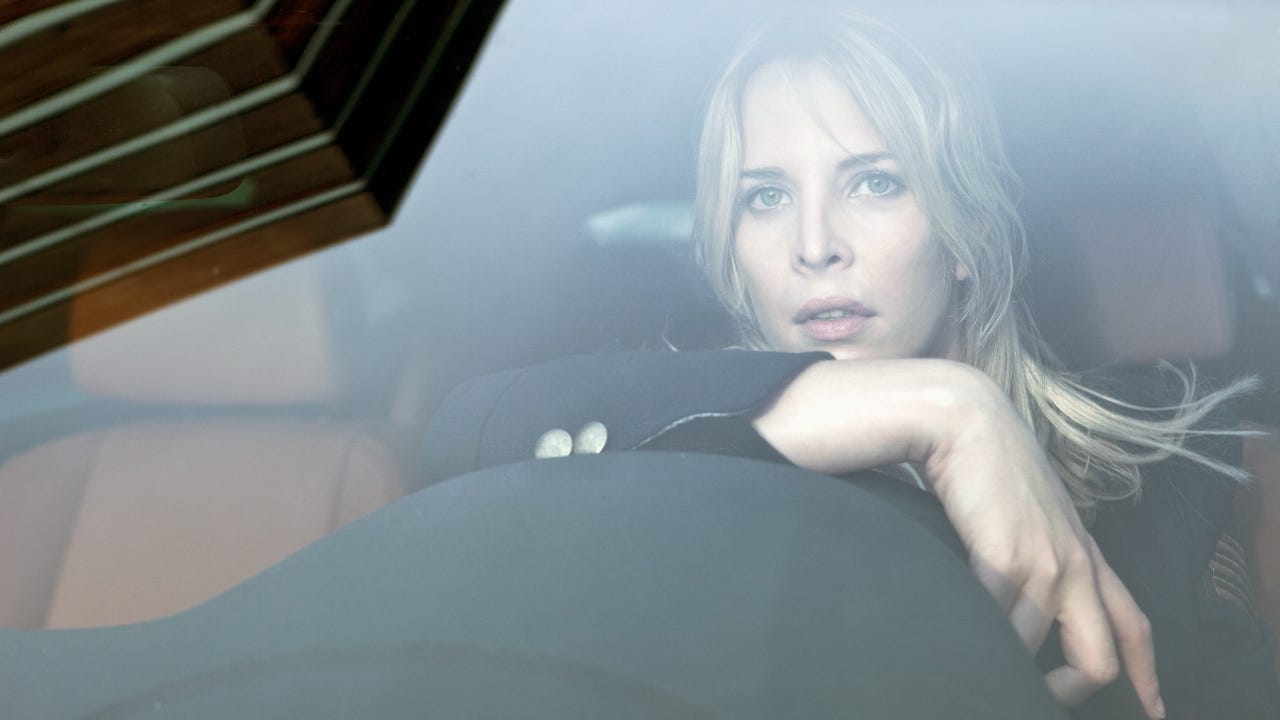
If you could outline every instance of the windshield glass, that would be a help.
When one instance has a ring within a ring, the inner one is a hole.
[[[236,463],[258,452],[314,455],[300,438],[322,427],[364,447],[386,481],[348,508],[313,510],[326,518],[218,581],[231,585],[347,521],[421,486],[420,449],[427,419],[448,390],[467,377],[569,354],[633,348],[717,348],[739,341],[690,259],[696,147],[706,93],[740,39],[779,4],[720,0],[633,3],[514,0],[507,2],[439,133],[382,230],[336,194],[319,226],[352,219],[351,240],[314,252],[297,229],[237,247],[245,258],[277,243],[292,244],[288,262],[254,260],[261,271],[185,299],[158,273],[130,285],[129,265],[117,279],[127,293],[155,293],[162,307],[123,322],[101,320],[112,303],[72,290],[59,321],[75,340],[0,371],[0,478],[24,498],[54,465],[67,478],[48,520],[51,558],[77,546],[77,522],[85,522],[84,541],[102,547],[120,516],[85,517],[82,502],[118,476],[154,478],[181,467],[192,484],[215,483],[224,474],[255,473]],[[1029,295],[1043,332],[1069,365],[1193,359],[1220,376],[1259,372],[1271,388],[1245,402],[1247,420],[1280,423],[1275,373],[1280,361],[1280,135],[1278,12],[1267,4],[1126,3],[1112,4],[908,2],[856,5],[905,32],[939,43],[976,70],[993,92],[1009,156],[1024,185],[1020,207],[1030,242]],[[61,231],[208,172],[196,142],[186,151],[197,165],[148,179],[126,172],[99,174],[77,186],[75,166],[56,185],[60,199],[25,203],[22,187],[5,196],[0,233],[49,241],[24,276],[76,278],[96,261],[85,249],[55,257]],[[284,198],[351,159],[334,155],[324,162],[276,165],[190,189],[148,230],[157,244],[129,251],[150,259],[187,234],[191,218],[224,211],[233,220],[269,186]],[[228,47],[171,48],[166,74],[151,78],[225,98],[241,98],[274,82],[268,65],[306,62],[305,43],[226,74]],[[98,118],[160,98],[144,83],[98,107],[87,101],[42,126],[47,143],[111,144],[128,160],[127,133]],[[307,139],[286,115],[262,117],[246,105],[234,139],[240,163]],[[109,618],[49,607],[55,583],[47,579],[5,622],[25,626],[94,624]],[[78,69],[88,78],[124,69],[128,62],[99,58]],[[213,588],[196,581],[200,589],[160,605],[159,615],[192,604]],[[25,331],[14,314],[0,330],[16,346]],[[138,484],[127,504],[135,512],[155,488]],[[218,545],[226,528],[212,521],[200,543]],[[302,510],[287,502],[262,513],[280,519]],[[10,97],[10,118],[41,101]],[[0,144],[6,163],[32,150]],[[191,15],[182,37],[214,19]],[[224,266],[210,261],[199,272],[217,277]],[[191,458],[219,458],[196,473]],[[336,174],[324,192],[347,186]]]

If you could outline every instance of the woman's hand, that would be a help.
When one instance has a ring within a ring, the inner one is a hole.
[[[800,466],[834,475],[907,460],[923,464],[929,481],[968,550],[975,573],[1002,606],[1030,652],[1039,649],[1055,619],[1059,624],[1067,664],[1045,675],[1050,689],[1064,705],[1076,705],[1113,680],[1123,663],[1150,717],[1163,717],[1149,623],[1097,549],[1035,437],[1001,391],[987,376],[969,366],[942,360],[855,360],[821,362],[802,373],[755,420],[756,429],[779,451]]]
[[[994,383],[982,375],[972,384],[960,384],[950,412],[954,417],[924,451],[926,475],[970,553],[975,573],[1009,615],[1012,624],[1031,652],[1041,646],[1054,620],[1058,620],[1067,664],[1045,675],[1052,692],[1066,705],[1076,705],[1116,678],[1122,661],[1150,717],[1164,717],[1156,673],[1149,622],[1104,559],[1079,519],[1064,486],[1049,463],[1031,431]]]

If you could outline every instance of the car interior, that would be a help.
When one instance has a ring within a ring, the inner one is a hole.
[[[166,3],[18,2],[0,8],[0,57],[34,79],[0,96],[0,285],[0,419],[0,628],[65,629],[145,623],[201,606],[333,532],[423,489],[420,449],[431,412],[452,387],[468,377],[575,353],[724,347],[735,338],[691,261],[689,236],[700,103],[739,36],[780,7],[760,0],[632,3],[513,0],[504,3],[326,2],[185,2],[166,35],[113,21]],[[1256,374],[1264,385],[1234,408],[1246,429],[1244,464],[1255,479],[1238,492],[1238,518],[1260,613],[1280,628],[1280,199],[1280,9],[1263,2],[1026,3],[851,3],[909,33],[949,38],[981,72],[995,97],[1009,154],[1024,183],[1022,208],[1032,254],[1025,287],[1040,328],[1061,360],[1072,368],[1193,361],[1209,385]],[[227,104],[280,80],[254,64],[261,57],[302,77],[268,106]],[[65,61],[58,75],[56,55],[102,32],[122,39],[115,56]],[[191,133],[182,125],[209,108],[228,108],[217,123]],[[181,44],[243,16],[248,18],[210,45]],[[367,75],[341,69],[362,51],[380,58]],[[129,145],[159,128],[187,144]],[[383,46],[356,31],[361,19],[386,27]],[[438,64],[454,79],[414,96]],[[335,87],[377,90],[343,108]],[[430,27],[429,43],[395,35],[406,27]],[[293,143],[304,153],[246,166]],[[308,44],[328,20],[335,28],[332,43]],[[267,27],[273,48],[252,32]]]

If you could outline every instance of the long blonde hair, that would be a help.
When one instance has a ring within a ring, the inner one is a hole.
[[[1078,376],[1064,371],[1043,342],[1021,298],[1019,286],[1025,270],[1026,239],[1015,205],[1021,186],[1005,156],[990,95],[953,62],[942,68],[886,26],[853,14],[832,12],[778,23],[757,34],[729,64],[709,100],[700,142],[694,231],[696,256],[718,298],[737,322],[742,342],[749,347],[767,347],[752,315],[749,298],[732,256],[742,149],[740,108],[746,83],[759,68],[772,63],[817,63],[845,85],[898,160],[942,250],[969,271],[957,306],[961,337],[961,360],[986,372],[999,384],[1034,431],[1085,516],[1099,501],[1135,496],[1142,486],[1138,466],[1178,455],[1239,480],[1247,477],[1243,470],[1187,448],[1183,442],[1190,434],[1233,434],[1230,430],[1198,430],[1208,414],[1223,400],[1252,386],[1250,379],[1197,398],[1194,373],[1179,374],[1184,389],[1180,400],[1165,408],[1144,408],[1126,403],[1085,385]]]

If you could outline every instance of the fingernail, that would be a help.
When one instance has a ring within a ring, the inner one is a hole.
[[[1166,708],[1163,699],[1158,695],[1156,699],[1156,704],[1157,720],[1161,720],[1166,717]]]

